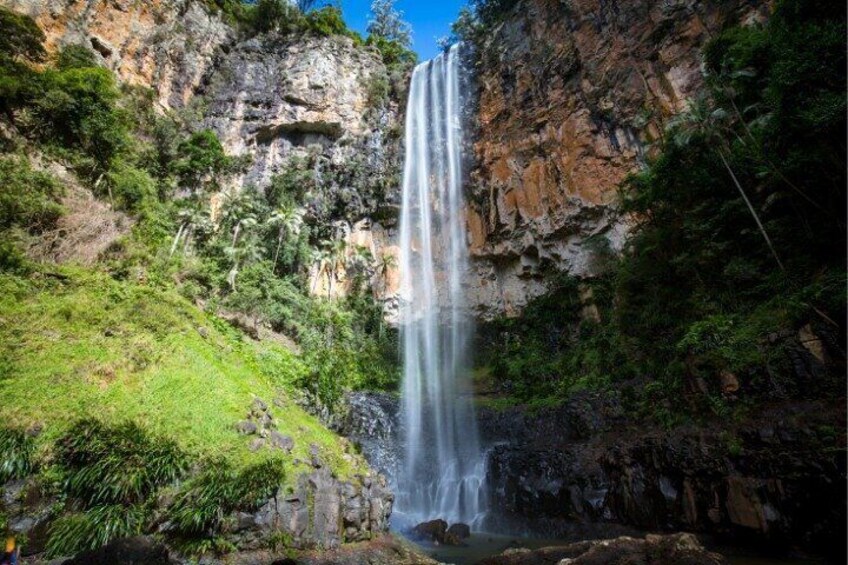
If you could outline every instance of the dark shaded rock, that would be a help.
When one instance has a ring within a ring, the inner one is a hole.
[[[527,423],[538,417],[516,410],[500,414],[498,423],[503,443],[490,449],[487,470],[487,488],[490,504],[504,511],[500,519],[507,531],[515,531],[514,525],[551,537],[564,536],[575,521],[621,524],[647,530],[693,531],[714,534],[731,543],[742,542],[768,543],[771,548],[802,544],[812,551],[825,552],[839,560],[844,553],[845,510],[839,502],[846,499],[846,469],[843,439],[815,431],[844,428],[844,411],[834,403],[795,401],[770,408],[751,421],[731,429],[719,422],[691,429],[681,428],[672,432],[603,425],[602,432],[581,440],[567,428],[558,436],[542,423],[538,434],[532,434]],[[508,413],[515,416],[514,438],[509,437]],[[548,414],[575,413],[563,407]]]
[[[444,520],[436,519],[416,525],[412,530],[412,534],[416,539],[442,543],[448,528],[448,524]]]
[[[170,565],[176,562],[170,559],[168,550],[165,546],[156,542],[151,538],[142,536],[116,540],[98,549],[82,553],[65,562],[64,565],[113,565],[117,564],[128,565]]]
[[[276,431],[272,431],[270,434],[270,439],[272,447],[274,447],[290,453],[294,447],[294,440],[290,436],[286,436]]]
[[[264,401],[257,397],[253,401],[251,407],[254,412],[267,412],[269,406]]]
[[[669,536],[649,535],[644,539],[625,537],[599,541],[585,541],[558,547],[551,547],[533,551],[525,549],[508,550],[500,555],[483,560],[479,565],[535,565],[545,563],[557,564],[564,561],[570,565],[723,565],[727,563],[723,556],[706,551],[697,539],[692,534],[674,534]]]
[[[414,527],[411,532],[413,538],[423,541],[427,541],[443,545],[450,545],[455,546],[462,545],[462,540],[470,536],[470,530],[467,525],[461,524],[456,524],[449,529],[447,523],[443,520],[437,519],[421,523]]]
[[[457,523],[452,525],[448,528],[447,533],[450,534],[459,540],[463,540],[468,539],[471,535],[470,527],[466,524],[461,523]]]
[[[236,430],[241,434],[245,435],[249,435],[256,434],[258,430],[257,426],[254,422],[248,421],[240,421],[236,426]]]

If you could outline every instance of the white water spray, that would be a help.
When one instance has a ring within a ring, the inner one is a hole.
[[[462,194],[462,88],[459,46],[453,46],[449,52],[415,68],[412,78],[406,116],[406,148],[401,221],[401,315],[404,368],[402,412],[405,434],[405,451],[397,479],[398,496],[395,510],[408,525],[436,518],[478,526],[485,505],[481,497],[484,470],[469,387],[470,371],[467,346],[474,325],[467,313],[462,279],[468,268],[467,243]]]

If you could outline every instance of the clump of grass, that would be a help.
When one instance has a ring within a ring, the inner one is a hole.
[[[34,469],[35,442],[25,431],[17,429],[0,429],[0,484],[12,480],[21,479],[29,475]]]
[[[188,470],[188,456],[171,440],[151,435],[133,421],[110,426],[92,418],[76,422],[56,443],[56,464],[61,477],[61,490],[75,511],[60,517],[50,527],[46,553],[51,557],[73,555],[86,550],[95,549],[117,538],[140,534],[143,530],[151,509],[151,499],[160,488],[174,482]]]
[[[110,427],[96,420],[83,420],[74,425],[57,444],[58,461],[65,473],[64,492],[80,500],[87,506],[115,504],[142,504],[159,488],[173,482],[185,473],[189,464],[186,454],[171,440],[151,436],[136,423],[130,422]]]
[[[62,516],[51,525],[46,550],[47,558],[75,555],[83,551],[92,550],[102,546],[115,539],[137,535],[142,532],[147,516],[145,508],[138,506],[114,505],[104,505],[91,508],[83,512],[76,512]]]
[[[274,494],[284,478],[284,469],[282,461],[278,459],[270,459],[237,471],[224,459],[216,459],[207,464],[201,474],[190,482],[187,488],[179,494],[168,510],[167,514],[172,526],[172,530],[177,536],[190,538],[201,536],[214,537],[225,528],[227,516],[236,511],[254,511]]]

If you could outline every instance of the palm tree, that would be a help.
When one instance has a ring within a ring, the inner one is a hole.
[[[689,110],[678,115],[670,120],[668,128],[671,134],[671,141],[680,147],[686,147],[697,135],[715,143],[714,148],[721,161],[745,203],[781,271],[785,273],[785,268],[761,220],[729,162],[730,147],[725,136],[720,134],[730,132],[726,124],[728,117],[727,112],[721,108],[711,109],[705,98],[700,98],[691,104]]]
[[[329,277],[330,281],[329,294],[331,297],[333,293],[333,280],[337,278],[338,269],[346,267],[347,253],[347,243],[346,239],[338,238],[331,243],[330,250],[330,270]]]
[[[397,259],[395,255],[384,252],[378,260],[376,265],[377,271],[382,281],[384,293],[387,290],[389,273],[393,270],[397,268]]]
[[[230,287],[233,292],[237,291],[236,280],[242,266],[255,261],[261,261],[263,254],[263,249],[255,237],[242,238],[240,246],[233,246],[225,248],[224,253],[233,260],[233,265],[227,276],[227,281]]]
[[[182,239],[185,243],[185,247],[184,252],[188,248],[189,241],[195,227],[203,224],[207,221],[207,217],[198,208],[190,208],[182,210],[178,213],[179,227],[171,246],[169,254],[170,259],[173,255]]]
[[[317,284],[330,262],[331,254],[328,248],[323,246],[314,251],[313,257],[313,261],[317,263],[317,269],[315,278],[312,285],[312,294],[314,294],[316,289]]]
[[[296,237],[300,235],[301,230],[303,223],[304,210],[301,208],[296,208],[292,206],[284,206],[274,211],[269,218],[267,222],[269,225],[278,227],[278,236],[276,248],[273,261],[273,269],[275,272],[278,261],[281,245],[286,234]]]

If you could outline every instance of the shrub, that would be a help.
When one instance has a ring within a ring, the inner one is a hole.
[[[138,212],[146,206],[154,205],[158,201],[157,186],[155,182],[148,173],[122,160],[116,163],[109,172],[106,181],[109,196],[116,207],[133,213]]]
[[[56,69],[63,70],[97,67],[97,60],[93,51],[83,45],[68,45],[61,50],[56,60]]]
[[[44,92],[33,101],[36,120],[35,131],[43,140],[81,151],[93,160],[95,169],[91,174],[98,175],[108,170],[113,159],[128,143],[128,118],[115,106],[120,96],[114,77],[110,71],[100,68],[71,68],[63,71],[47,71],[43,74]]]
[[[219,176],[231,165],[231,161],[227,156],[216,134],[210,130],[202,130],[193,134],[178,145],[176,159],[173,163],[173,170],[183,187],[192,191],[211,190],[218,186]]]
[[[219,459],[207,463],[200,475],[190,481],[178,495],[167,511],[167,515],[172,527],[172,532],[180,536],[192,537],[203,536],[213,536],[220,532],[224,526],[226,518],[235,511],[253,511],[257,509],[275,494],[284,477],[284,468],[281,460],[273,459],[237,471],[225,460]]]
[[[3,188],[0,192],[0,232],[14,228],[19,228],[27,232],[36,233],[52,228],[63,211],[58,199],[63,193],[63,187],[49,174],[33,170],[26,158],[10,156],[0,157],[0,184]]]
[[[16,59],[22,59],[34,62],[40,62],[44,60],[46,55],[43,45],[45,38],[44,34],[32,18],[26,15],[16,13],[4,7],[0,7],[0,57],[4,57]]]

